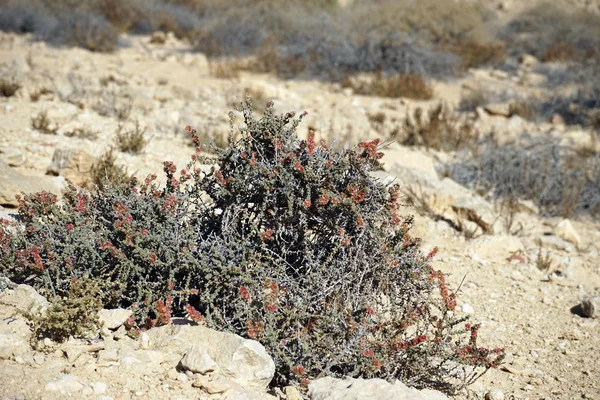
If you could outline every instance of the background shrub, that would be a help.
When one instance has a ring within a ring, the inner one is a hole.
[[[451,177],[458,182],[495,198],[506,199],[516,197],[532,200],[548,214],[569,217],[577,212],[600,213],[600,154],[595,151],[576,148],[560,144],[560,140],[556,138],[539,137],[531,140],[523,140],[516,144],[499,145],[490,139],[474,149],[465,152],[461,160],[447,166]]]
[[[567,12],[562,8],[550,2],[541,2],[532,7],[527,9],[501,29],[501,36],[507,43],[513,54],[530,53],[545,61],[581,61],[598,56],[600,45],[600,16],[581,10]]]
[[[135,181],[92,192],[69,187],[62,206],[47,192],[22,197],[18,210],[23,224],[16,233],[4,226],[0,232],[0,263],[3,273],[18,283],[35,276],[28,281],[50,297],[66,296],[73,286],[73,279],[101,279],[109,288],[104,306],[132,308],[135,318],[128,323],[132,335],[151,326],[169,323],[171,316],[185,312],[194,320],[262,342],[277,364],[276,384],[307,384],[309,380],[324,374],[399,379],[419,387],[471,383],[481,371],[498,365],[503,356],[503,349],[488,350],[477,345],[478,325],[463,325],[466,319],[452,316],[457,303],[442,274],[429,265],[436,251],[425,254],[420,250],[420,240],[409,236],[413,218],[401,216],[398,187],[388,187],[369,175],[379,164],[378,140],[360,143],[357,148],[338,152],[314,141],[314,134],[301,141],[295,133],[300,121],[291,113],[276,116],[271,103],[260,120],[255,119],[249,102],[241,111],[245,121],[239,132],[234,131],[233,112],[229,147],[221,151],[210,172],[202,172],[197,164],[210,162],[196,153],[177,178],[177,167],[172,162],[164,162],[166,185],[158,187],[155,174],[137,186]]]

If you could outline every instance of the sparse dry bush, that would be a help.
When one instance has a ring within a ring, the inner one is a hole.
[[[542,2],[524,11],[504,27],[501,34],[512,54],[530,53],[545,61],[583,61],[597,56],[600,48],[600,16],[580,10],[566,10],[562,7],[552,2]]]
[[[146,127],[142,128],[138,120],[136,120],[133,128],[126,128],[124,124],[119,124],[116,133],[116,144],[120,151],[138,155],[144,148],[148,142],[145,135],[147,129]]]
[[[99,188],[99,190],[105,190],[111,187],[122,185],[130,181],[131,178],[124,167],[116,164],[116,157],[113,153],[112,147],[110,150],[103,154],[93,166],[90,171],[90,176],[91,182]]]
[[[41,88],[40,88],[30,92],[30,99],[32,102],[36,102],[40,100],[41,97],[45,95],[51,94],[54,92],[53,91],[47,88],[43,87]]]
[[[64,296],[56,296],[56,293],[44,293],[51,298],[51,304],[43,317],[33,317],[33,334],[32,339],[40,340],[44,338],[49,338],[57,342],[63,342],[70,337],[79,338],[87,338],[96,336],[97,324],[97,312],[102,309],[107,295],[102,291],[107,289],[100,279],[91,279],[86,276],[77,277],[73,276],[71,285]]]
[[[40,112],[34,117],[32,117],[31,122],[33,128],[45,134],[57,135],[58,130],[58,126],[48,118],[47,110],[46,112],[45,110]]]
[[[600,210],[600,154],[593,152],[582,158],[581,152],[574,148],[561,145],[559,139],[539,137],[517,144],[499,145],[490,139],[479,146],[464,153],[460,160],[447,166],[450,176],[458,182],[490,197],[501,199],[508,199],[514,196],[528,200],[533,200],[547,215],[561,215],[567,218],[577,213],[599,214]]]
[[[356,94],[395,98],[402,97],[419,100],[428,100],[432,98],[434,94],[432,86],[421,75],[398,75],[386,77],[379,73],[372,80],[368,81],[357,80],[349,79],[350,85]]]
[[[478,134],[473,126],[473,122],[467,117],[458,113],[454,112],[448,107],[442,103],[439,103],[427,112],[427,116],[424,115],[424,110],[419,107],[415,109],[412,115],[407,114],[404,123],[399,129],[397,134],[397,138],[403,145],[412,146],[424,146],[438,150],[451,151],[456,151],[473,144],[478,138]]]
[[[491,102],[491,93],[483,89],[479,88],[475,90],[470,90],[464,95],[462,95],[458,109],[460,111],[467,112],[471,112],[475,111],[479,107],[483,107]]]

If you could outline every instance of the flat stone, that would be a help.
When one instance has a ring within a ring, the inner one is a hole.
[[[49,303],[46,298],[39,294],[33,287],[23,284],[19,284],[14,289],[10,289],[0,292],[0,304],[8,305],[14,307],[19,311],[26,314],[41,315],[45,312],[49,305]]]
[[[313,381],[309,384],[308,393],[311,400],[364,400],[368,399],[379,400],[396,400],[400,399],[421,400],[448,400],[448,397],[438,391],[426,389],[420,390],[410,388],[398,381],[393,384],[381,379],[355,379],[351,378],[341,379],[337,379],[330,377],[325,377]]]
[[[510,104],[506,103],[493,103],[485,106],[484,109],[487,113],[491,115],[498,116],[508,117],[511,115],[510,108]]]
[[[58,380],[50,382],[45,385],[45,390],[48,391],[59,392],[62,394],[69,394],[77,392],[83,389],[84,385],[80,383],[77,377],[70,374],[66,374],[61,376]]]
[[[116,309],[103,309],[98,311],[98,319],[100,324],[105,327],[111,330],[114,330],[122,326],[133,313],[132,310],[118,308]]]
[[[0,206],[17,207],[18,203],[16,196],[23,192],[27,194],[45,191],[55,194],[59,201],[62,195],[62,189],[66,186],[64,178],[60,177],[41,177],[24,175],[9,167],[5,162],[0,160]]]

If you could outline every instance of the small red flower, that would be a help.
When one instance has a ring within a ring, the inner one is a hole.
[[[374,309],[372,307],[368,306],[366,307],[366,311],[369,315],[373,315],[374,313]]]
[[[242,286],[241,286],[239,290],[241,298],[249,303],[250,297],[250,296],[249,292],[246,287]]]
[[[253,339],[257,337],[256,336],[257,334],[255,329],[251,328],[249,329],[248,329],[247,333],[249,338]]]
[[[374,351],[371,349],[367,349],[363,351],[362,354],[365,357],[374,357]]]
[[[308,209],[309,208],[310,208],[312,204],[310,200],[308,199],[307,198],[304,202],[304,207]]]
[[[299,366],[294,366],[291,371],[297,375],[304,375],[306,372],[305,367],[301,366],[303,365],[297,365]]]

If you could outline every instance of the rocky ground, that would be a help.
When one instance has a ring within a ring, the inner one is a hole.
[[[189,124],[208,139],[221,139],[229,129],[228,112],[248,91],[263,102],[274,100],[277,111],[309,111],[304,124],[326,140],[341,136],[340,146],[376,137],[385,138],[410,110],[434,103],[360,96],[335,84],[313,81],[283,81],[273,76],[242,73],[227,78],[201,54],[187,52],[187,45],[169,35],[165,44],[152,44],[149,37],[124,37],[124,47],[113,54],[98,54],[78,49],[55,49],[24,36],[0,33],[0,76],[10,78],[21,86],[14,96],[0,99],[0,202],[5,215],[16,205],[14,195],[22,190],[32,191],[44,189],[59,192],[66,178],[83,181],[93,160],[114,145],[119,124],[133,130],[136,120],[151,140],[140,155],[115,151],[118,163],[140,178],[160,170],[165,159],[183,166],[193,150],[182,129]],[[570,220],[543,218],[533,203],[521,202],[514,217],[516,229],[506,231],[506,212],[441,174],[435,167],[451,155],[392,144],[386,149],[384,179],[395,179],[415,192],[443,221],[407,208],[417,215],[416,234],[424,239],[426,248],[440,247],[435,266],[448,274],[451,287],[460,289],[458,312],[469,314],[484,325],[480,332],[482,343],[506,348],[507,358],[503,368],[490,371],[457,398],[518,399],[600,399],[599,319],[584,317],[579,303],[587,296],[600,295],[600,223],[584,215]],[[100,399],[277,398],[299,399],[296,392],[282,388],[264,395],[271,360],[249,341],[223,334],[230,343],[226,355],[199,348],[183,348],[176,343],[213,335],[187,325],[163,327],[137,341],[124,337],[117,321],[95,342],[44,343],[38,350],[29,347],[27,322],[16,310],[36,304],[43,308],[44,300],[25,287],[5,288],[0,294],[0,399],[96,398]],[[454,82],[435,83],[436,99],[457,104],[465,87],[482,87],[528,94],[546,91],[544,78],[534,71],[535,60],[524,58],[514,72],[479,69]],[[494,130],[507,141],[525,132],[534,135],[552,131],[569,141],[586,142],[590,133],[555,122],[535,124],[508,113],[506,104],[495,104],[477,113],[476,127],[483,132]],[[51,169],[60,176],[46,175],[58,149],[77,153]],[[340,398],[326,391],[336,385],[330,382],[312,391],[312,399]],[[477,236],[469,240],[446,221],[472,227]],[[540,248],[550,256],[546,268],[540,269],[538,259]],[[44,115],[48,121],[42,130],[33,127],[32,120]],[[374,125],[370,114],[385,113],[384,126]],[[248,357],[259,357],[253,368],[234,362]],[[413,394],[411,398],[438,398],[436,393]],[[382,394],[390,387],[378,386]]]

